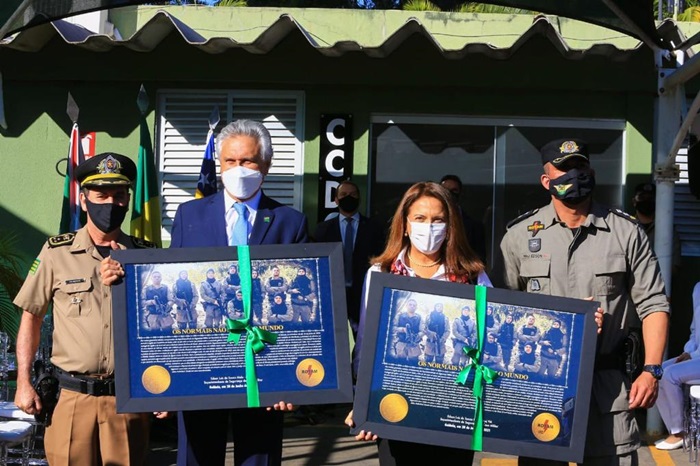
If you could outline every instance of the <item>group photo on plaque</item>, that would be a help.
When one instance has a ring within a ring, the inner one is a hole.
[[[224,328],[224,318],[241,319],[244,314],[241,280],[236,262],[211,262],[207,263],[166,264],[150,264],[133,267],[140,276],[141,290],[138,308],[142,313],[138,332],[145,336],[149,334],[155,335],[164,331],[179,331],[201,328]],[[280,324],[286,330],[308,328],[320,323],[320,315],[318,293],[318,266],[314,259],[305,260],[300,259],[293,261],[255,261],[251,263],[251,307],[253,323],[257,325]]]
[[[571,358],[571,331],[574,320],[571,314],[550,310],[546,311],[520,306],[496,305],[488,303],[485,318],[485,339],[482,360],[484,364],[498,371],[524,373],[529,379],[554,381],[568,375],[568,362]],[[477,345],[475,301],[435,295],[396,291],[392,303],[391,333],[392,341],[387,360],[412,364],[420,362],[464,367],[471,360],[463,350]]]

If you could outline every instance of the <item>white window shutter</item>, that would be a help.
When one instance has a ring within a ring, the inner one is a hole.
[[[680,149],[676,157],[676,162],[679,166],[681,171],[680,180],[676,182],[674,192],[674,224],[681,241],[682,256],[700,256],[700,202],[690,191],[688,180],[688,163],[687,146]]]
[[[266,194],[282,203],[301,210],[302,206],[303,140],[303,93],[295,91],[227,91],[163,90],[158,93],[158,131],[157,157],[160,170],[160,180],[162,203],[162,240],[170,240],[170,233],[175,213],[180,204],[194,198],[205,148],[208,129],[208,118],[214,106],[218,106],[221,119],[216,131],[235,119],[250,119],[262,122],[271,133],[274,153],[272,166],[263,186]]]

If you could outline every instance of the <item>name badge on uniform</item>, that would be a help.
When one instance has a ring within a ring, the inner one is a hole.
[[[530,287],[531,291],[540,291],[541,289],[540,283],[539,283],[538,279],[531,279],[530,282]]]
[[[528,247],[530,252],[536,252],[540,251],[541,247],[541,238],[533,238],[528,240]]]
[[[77,279],[73,279],[65,280],[65,284],[67,285],[80,283],[84,283],[86,280],[83,278],[75,278]]]

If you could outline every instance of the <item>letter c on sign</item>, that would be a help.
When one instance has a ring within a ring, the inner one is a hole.
[[[342,177],[344,172],[344,158],[345,154],[342,149],[334,149],[327,154],[325,162],[325,168],[329,175],[333,177]],[[342,168],[338,169],[334,168],[334,161],[336,158],[340,158],[342,162]]]
[[[345,142],[345,138],[339,138],[335,137],[334,132],[335,128],[339,126],[345,128],[345,120],[340,118],[335,119],[331,120],[327,126],[326,131],[326,137],[329,142],[334,146],[342,146]]]

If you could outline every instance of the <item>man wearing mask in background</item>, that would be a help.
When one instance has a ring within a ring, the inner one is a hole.
[[[216,148],[220,163],[222,180],[225,190],[214,195],[184,203],[179,206],[173,223],[171,248],[192,247],[307,243],[307,219],[303,214],[266,196],[260,188],[271,167],[273,154],[271,135],[262,123],[248,120],[236,120],[222,129],[216,140]],[[248,408],[228,410],[189,411],[178,413],[178,466],[219,466],[225,463],[227,432],[231,417],[235,447],[235,463],[243,465],[281,465],[283,410],[291,409],[291,404],[281,402],[270,408]]]
[[[61,390],[51,423],[46,429],[44,442],[47,459],[52,466],[89,465],[142,465],[148,451],[149,420],[146,414],[116,412],[114,381],[114,344],[112,331],[113,317],[111,285],[123,275],[123,270],[110,257],[110,250],[155,246],[121,232],[120,227],[127,213],[130,197],[129,189],[136,175],[136,166],[128,157],[112,153],[103,153],[90,158],[76,168],[76,178],[81,183],[80,202],[82,210],[87,212],[87,224],[75,232],[50,237],[32,266],[25,282],[13,303],[24,310],[17,339],[18,376],[15,404],[28,415],[42,412],[42,402],[30,382],[33,360],[39,344],[41,325],[49,305],[53,304],[54,331],[51,361]]]
[[[504,261],[504,279],[509,288],[533,293],[599,301],[606,315],[597,346],[584,459],[584,465],[635,465],[640,444],[638,428],[632,409],[652,407],[657,397],[663,353],[667,338],[669,307],[657,260],[652,251],[647,237],[634,219],[620,210],[597,204],[591,198],[595,185],[595,173],[589,162],[588,148],[581,140],[565,139],[549,142],[541,150],[544,172],[540,177],[541,185],[552,195],[550,204],[522,215],[510,223],[501,244]],[[630,381],[625,371],[625,342],[634,313],[642,322],[645,354],[644,371],[634,381]],[[549,465],[566,463],[520,457],[519,464]]]
[[[370,266],[369,262],[370,258],[379,255],[384,247],[384,239],[382,229],[371,219],[359,213],[360,199],[359,187],[351,181],[347,180],[341,182],[336,189],[335,196],[335,202],[338,207],[339,216],[318,224],[313,239],[318,242],[342,242],[344,254],[346,297],[348,319],[355,339],[359,322],[360,302],[364,277]]]
[[[455,204],[458,208],[461,215],[464,226],[464,230],[470,247],[474,250],[482,261],[486,264],[486,244],[484,224],[466,214],[460,204],[460,198],[463,187],[461,179],[457,175],[449,174],[442,177],[440,184],[449,191]]]
[[[655,215],[656,185],[652,183],[643,183],[636,186],[633,201],[633,206],[635,210],[635,216],[648,236],[651,247],[654,248],[655,234]],[[674,225],[672,247],[672,273],[675,274],[680,270],[681,264],[681,245],[679,237]]]

